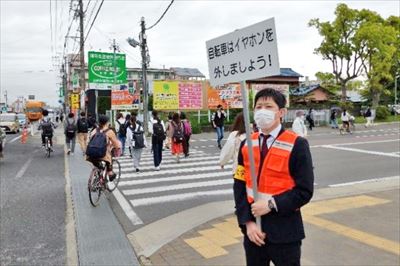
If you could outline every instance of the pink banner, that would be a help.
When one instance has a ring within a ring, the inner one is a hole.
[[[178,83],[179,93],[179,109],[202,109],[202,83],[198,82],[180,82]]]

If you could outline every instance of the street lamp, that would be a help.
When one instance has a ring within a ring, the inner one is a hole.
[[[137,41],[133,38],[128,37],[127,40],[128,44],[134,48],[137,48],[135,47],[140,46],[140,42]],[[138,116],[140,112],[141,99],[140,98],[141,93],[140,95],[140,90],[139,88],[138,107]]]

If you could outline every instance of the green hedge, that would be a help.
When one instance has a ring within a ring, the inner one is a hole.
[[[376,119],[379,120],[384,120],[391,115],[390,114],[390,113],[387,107],[385,106],[378,106],[376,110]]]

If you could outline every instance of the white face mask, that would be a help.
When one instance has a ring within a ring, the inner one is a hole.
[[[269,129],[272,125],[275,119],[275,112],[270,110],[264,109],[260,109],[255,112],[254,119],[257,125],[260,129],[265,129],[263,130]]]

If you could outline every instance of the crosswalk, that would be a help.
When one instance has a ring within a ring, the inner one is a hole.
[[[119,190],[133,208],[152,205],[179,202],[190,199],[207,198],[213,201],[217,197],[233,194],[232,187],[233,182],[232,175],[232,165],[226,165],[223,170],[219,165],[219,153],[210,154],[196,149],[191,149],[190,157],[186,158],[182,158],[177,162],[176,157],[171,155],[167,149],[163,153],[163,158],[160,171],[156,171],[153,162],[153,155],[147,150],[143,152],[140,167],[140,172],[136,173],[131,159],[128,155],[119,158],[121,165],[121,178],[118,186]]]

